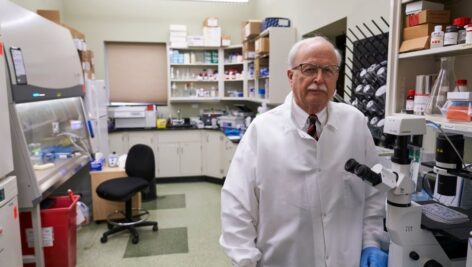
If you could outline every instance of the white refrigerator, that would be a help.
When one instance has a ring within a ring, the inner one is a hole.
[[[92,127],[91,138],[92,149],[94,153],[100,152],[106,156],[109,154],[108,133],[108,118],[107,109],[109,101],[109,94],[104,80],[86,80],[85,104],[89,121]]]

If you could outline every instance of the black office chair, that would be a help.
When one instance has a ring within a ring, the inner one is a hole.
[[[132,202],[132,197],[139,192],[143,191],[150,186],[155,186],[154,177],[155,179],[155,168],[154,153],[150,147],[142,144],[137,144],[130,148],[126,159],[125,170],[128,176],[108,180],[102,183],[96,188],[96,192],[99,197],[107,200],[114,201],[125,202],[125,212],[121,211],[116,211],[108,216],[107,225],[109,230],[104,233],[99,241],[106,243],[109,235],[123,231],[128,230],[132,236],[132,243],[136,245],[139,241],[139,235],[135,227],[152,226],[153,231],[158,231],[158,223],[154,221],[145,221],[149,215],[149,212],[141,208],[138,214],[133,215]],[[119,213],[124,214],[124,219],[115,220],[111,217]]]

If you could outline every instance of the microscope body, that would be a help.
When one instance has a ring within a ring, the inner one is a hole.
[[[407,138],[411,135],[424,135],[426,130],[426,123],[424,118],[416,116],[394,117],[386,117],[385,121],[384,132],[388,134],[393,134],[397,138],[392,159],[392,166],[389,170],[378,164],[371,168],[372,173],[367,174],[366,166],[353,162],[348,161],[345,166],[346,170],[352,172],[382,192],[387,192],[387,211],[386,226],[390,238],[388,267],[460,267],[472,267],[472,258],[468,261],[466,266],[465,259],[451,260],[446,254],[432,232],[421,228],[422,207],[410,199],[416,190],[416,186],[411,177],[410,168],[410,161],[408,157]],[[472,250],[469,245],[468,258],[472,257]]]

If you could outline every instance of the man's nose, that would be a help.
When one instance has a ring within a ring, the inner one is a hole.
[[[324,82],[324,77],[323,72],[321,68],[319,68],[315,73],[313,79],[313,83],[318,84]]]

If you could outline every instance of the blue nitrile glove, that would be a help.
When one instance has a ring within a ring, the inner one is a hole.
[[[387,267],[388,263],[388,254],[384,251],[376,247],[367,247],[362,250],[361,257],[360,267]]]

